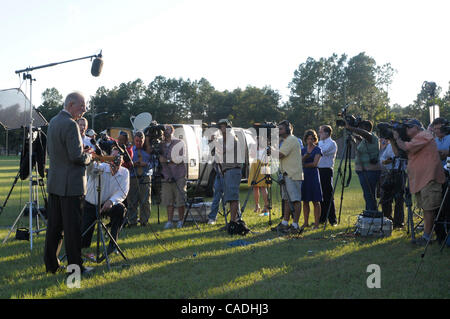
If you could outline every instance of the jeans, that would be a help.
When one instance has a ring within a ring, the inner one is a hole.
[[[212,205],[211,206],[211,211],[209,215],[208,214],[208,218],[212,220],[216,220],[216,219],[218,212],[220,202],[223,196],[224,189],[224,185],[223,176],[220,174],[216,174],[213,189],[214,189]]]
[[[376,186],[379,180],[380,175],[380,171],[357,171],[357,173],[363,192],[365,203],[365,210],[377,210],[376,193]]]

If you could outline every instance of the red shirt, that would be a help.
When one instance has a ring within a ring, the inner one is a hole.
[[[433,180],[442,185],[445,181],[445,174],[438,154],[437,145],[431,133],[425,130],[420,132],[409,142],[405,142],[405,149],[408,153],[408,174],[410,186],[410,192],[414,194],[422,190],[429,182]]]

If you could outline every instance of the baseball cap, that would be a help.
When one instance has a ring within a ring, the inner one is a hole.
[[[411,119],[407,120],[404,124],[408,127],[411,127],[416,126],[420,128],[423,128],[423,126],[421,122],[419,120],[415,119]]]

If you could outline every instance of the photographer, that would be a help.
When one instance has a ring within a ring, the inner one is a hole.
[[[408,158],[408,171],[410,190],[412,194],[415,194],[418,206],[424,211],[424,231],[423,236],[415,241],[417,245],[425,245],[430,238],[434,220],[434,215],[436,211],[440,206],[442,198],[442,184],[446,181],[443,168],[437,150],[436,143],[431,133],[423,129],[422,125],[417,119],[412,119],[405,122],[407,136],[411,139],[408,143],[400,139],[398,132],[394,130],[393,133],[394,138],[399,148],[407,152]]]
[[[122,166],[123,162],[123,158],[117,149],[113,149],[111,154],[114,158],[114,161],[107,163],[91,163],[87,168],[87,174],[88,178],[82,224],[82,233],[85,233],[82,239],[82,248],[87,248],[90,246],[93,233],[95,227],[89,228],[96,219],[98,202],[98,194],[97,190],[98,184],[98,175],[100,175],[101,181],[101,191],[100,196],[101,206],[100,215],[110,217],[111,221],[111,235],[117,243],[120,228],[123,223],[126,210],[123,202],[127,196],[129,189],[129,173],[127,169]],[[110,240],[107,251],[108,254],[112,253],[115,247],[112,241]]]
[[[175,131],[173,125],[165,125],[163,143],[159,160],[162,166],[162,188],[161,193],[162,199],[162,205],[167,206],[168,222],[165,224],[164,229],[168,229],[174,227],[173,222],[174,208],[178,208],[178,213],[179,219],[177,224],[177,228],[182,228],[183,224],[185,204],[186,184],[186,177],[185,154],[186,147],[184,141],[173,137],[174,131]]]
[[[355,170],[359,178],[360,184],[363,190],[365,205],[365,210],[369,210],[373,211],[377,210],[377,206],[375,194],[378,181],[379,181],[380,173],[381,168],[379,164],[379,141],[377,136],[372,132],[373,126],[372,122],[368,120],[362,120],[357,127],[350,126],[346,121],[346,129],[358,135],[360,139],[362,139],[356,149]]]
[[[380,182],[381,194],[380,199],[383,215],[384,216],[393,221],[393,228],[401,228],[404,224],[404,211],[403,186],[402,172],[404,168],[401,161],[397,156],[397,148],[391,143],[389,139],[380,138],[381,145],[385,147],[380,150],[380,163],[382,168]],[[392,205],[395,199],[394,218],[392,218]]]
[[[226,119],[221,119],[218,123],[219,129],[221,136],[215,142],[215,152],[216,162],[223,177],[224,183],[224,202],[230,204],[230,222],[228,226],[228,232],[237,227],[239,206],[239,193],[242,174],[242,166],[238,156],[238,140],[233,130],[230,122]]]
[[[448,155],[449,157],[450,140],[450,136],[447,129],[449,122],[444,118],[440,117],[435,119],[431,124],[431,127],[434,133],[438,151],[443,167],[447,166],[446,165]]]

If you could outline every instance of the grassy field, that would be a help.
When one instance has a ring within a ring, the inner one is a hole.
[[[232,299],[253,298],[272,299],[277,298],[449,298],[450,284],[450,250],[445,248],[441,253],[437,244],[430,246],[422,263],[421,254],[424,249],[410,244],[410,237],[405,230],[397,230],[389,237],[380,239],[355,237],[353,231],[357,216],[362,211],[364,202],[355,173],[351,185],[345,191],[340,226],[317,230],[308,229],[299,237],[280,237],[269,229],[268,216],[260,216],[252,211],[254,206],[252,196],[244,213],[244,219],[252,231],[246,237],[232,236],[220,230],[224,225],[223,217],[219,216],[217,225],[200,224],[200,231],[191,222],[183,229],[162,230],[167,219],[165,208],[160,209],[161,223],[157,224],[157,208],[153,206],[150,227],[125,229],[121,232],[119,243],[128,259],[124,261],[120,255],[112,255],[110,271],[105,264],[85,263],[96,268],[94,276],[82,279],[81,288],[68,289],[65,274],[50,275],[45,273],[43,258],[45,232],[35,237],[33,251],[27,241],[19,241],[12,238],[0,246],[0,298],[228,298]],[[28,182],[19,180],[0,218],[0,238],[2,242],[28,197]],[[0,202],[2,205],[18,171],[18,158],[1,157],[0,162]],[[379,264],[381,272],[381,288],[368,289],[367,280],[371,273],[366,271],[370,264]],[[274,227],[279,221],[280,213],[280,198],[276,187],[273,192],[274,206],[272,218]],[[241,239],[249,245],[236,247],[229,244]],[[28,227],[28,218],[20,218],[19,227]],[[241,191],[242,202],[247,194],[248,188],[242,184]],[[339,208],[340,189],[336,193],[336,203]]]

